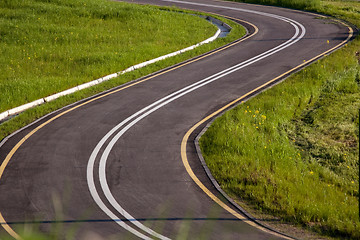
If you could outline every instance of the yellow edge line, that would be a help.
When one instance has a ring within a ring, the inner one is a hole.
[[[164,71],[128,85],[100,96],[94,98],[76,106],[61,113],[57,115],[40,125],[34,129],[19,141],[12,149],[6,157],[0,167],[0,180],[8,164],[15,153],[25,141],[29,138],[39,130],[48,124],[59,118],[64,115],[74,110],[90,103],[97,100],[113,94],[121,91],[149,80],[156,77],[172,71],[207,57],[224,50],[238,44],[239,43],[246,40],[251,37],[258,33],[258,28],[254,25],[248,22],[243,20],[222,15],[218,14],[210,13],[211,14],[222,16],[231,19],[246,23],[254,27],[255,31],[254,33],[238,41],[221,48],[213,52],[204,55],[200,57]],[[0,223],[3,228],[13,237],[18,240],[23,240],[7,223],[0,211]]]
[[[284,73],[262,85],[252,90],[238,98],[216,111],[206,117],[194,125],[185,135],[182,140],[181,145],[181,155],[182,161],[189,175],[198,186],[214,201],[224,209],[237,218],[249,224],[254,227],[269,233],[280,236],[286,239],[292,239],[264,228],[235,211],[222,201],[218,198],[208,189],[204,185],[197,177],[192,170],[189,164],[187,156],[186,148],[188,140],[193,131],[197,128],[202,124],[237,103],[244,99],[248,96],[278,80],[279,79],[311,62],[316,59],[323,56],[346,43],[353,35],[353,29],[347,24],[340,22],[349,28],[349,34],[348,38],[341,43],[334,47],[319,55],[303,63]]]
[[[10,235],[14,238],[20,240],[22,240],[22,238],[7,224],[0,211],[0,222],[1,222],[3,227],[9,234]]]

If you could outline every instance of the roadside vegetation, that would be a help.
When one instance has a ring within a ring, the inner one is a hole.
[[[205,24],[203,19],[189,15],[163,11],[157,8],[140,6],[133,4],[121,3],[99,0],[64,0],[60,1],[52,0],[13,0],[9,1],[1,1],[0,6],[1,51],[0,84],[1,97],[0,104],[0,112],[92,80],[108,74],[113,73],[154,57],[163,55],[199,42],[215,34],[216,28],[210,24]]]
[[[5,0],[0,2],[0,72],[0,112],[7,110],[93,80],[109,74],[123,70],[131,66],[181,49],[200,42],[214,35],[217,28],[202,18],[189,14],[174,8],[163,8],[100,0]],[[198,48],[195,50],[127,74],[98,86],[93,87],[25,112],[17,117],[0,124],[0,140],[21,127],[50,112],[76,101],[185,60],[240,38],[246,32],[243,28],[224,19],[234,27],[229,36]]]
[[[327,236],[356,239],[360,239],[359,204],[359,161],[359,143],[358,133],[360,101],[360,40],[358,38],[348,45],[290,77],[281,83],[240,105],[216,119],[200,140],[201,149],[210,170],[221,186],[229,195],[240,202],[244,202],[262,212],[278,216],[285,221],[297,224]],[[244,1],[256,3],[273,4],[309,10],[334,16],[360,27],[360,2],[356,1]]]

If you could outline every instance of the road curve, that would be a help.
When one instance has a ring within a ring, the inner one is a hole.
[[[209,119],[203,122],[183,141],[185,134],[198,122],[225,105],[242,101],[282,79],[290,73],[342,45],[351,38],[351,29],[345,25],[307,13],[285,9],[227,2],[196,0],[191,2],[173,1],[137,0],[136,2],[160,5],[175,5],[185,8],[215,13],[237,19],[249,29],[249,36],[222,49],[186,62],[67,107],[45,117],[15,134],[0,146],[0,158],[2,162],[0,170],[0,221],[6,231],[15,237],[17,229],[25,225],[38,223],[42,230],[49,231],[52,222],[60,222],[63,228],[71,228],[76,225],[76,239],[87,239],[91,233],[103,238],[114,237],[118,239],[173,239],[177,238],[196,239],[280,239],[286,237],[260,227],[245,217],[222,197],[207,176],[198,158],[193,142],[199,130]]]

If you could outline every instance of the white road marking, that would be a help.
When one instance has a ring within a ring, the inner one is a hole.
[[[169,0],[165,0],[163,1],[191,4],[194,5],[207,6],[242,11],[257,14],[274,18],[290,23],[295,29],[295,33],[291,39],[265,52],[243,62],[233,66],[197,82],[181,89],[159,100],[137,112],[124,120],[107,133],[96,146],[91,155],[88,163],[87,174],[89,189],[95,201],[104,212],[121,226],[127,230],[142,238],[147,239],[148,237],[140,233],[123,222],[118,220],[119,218],[110,210],[106,206],[99,196],[95,186],[93,173],[94,169],[95,161],[99,152],[112,135],[122,127],[124,128],[121,130],[114,136],[106,147],[100,159],[99,168],[99,178],[101,187],[104,194],[108,201],[116,210],[119,213],[129,220],[133,224],[144,231],[160,239],[168,239],[145,226],[139,222],[123,209],[113,196],[110,190],[106,177],[106,165],[108,157],[115,144],[124,133],[138,122],[158,109],[195,90],[217,80],[234,72],[261,60],[282,50],[292,45],[300,40],[304,36],[306,31],[303,25],[291,19],[276,15],[243,9],[204,4]]]
[[[124,221],[121,220],[109,209],[106,206],[102,201],[96,189],[94,180],[93,173],[94,162],[96,157],[90,157],[88,164],[87,171],[87,180],[89,189],[94,200],[103,212],[106,214],[119,225],[128,231],[139,237],[143,239],[152,239],[150,238],[131,227],[127,225]]]

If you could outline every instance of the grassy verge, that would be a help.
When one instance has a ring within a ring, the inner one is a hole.
[[[204,40],[213,34],[216,28],[210,24],[204,24],[204,20],[190,15],[181,15],[174,12],[168,12],[153,8],[124,3],[119,3],[101,0],[67,0],[63,1],[31,0],[15,0],[0,2],[1,56],[0,69],[1,73],[0,82],[1,97],[0,102],[0,112],[40,98],[69,88],[110,73],[116,72],[146,60],[177,50]]]
[[[100,0],[66,0],[62,1],[52,0],[15,0],[0,2],[0,52],[2,56],[0,60],[0,69],[2,73],[0,77],[0,112],[98,78],[105,75],[123,70],[128,67],[186,47],[202,41],[213,35],[216,30],[215,26],[198,17],[187,14],[179,14],[180,9],[168,8],[160,8]],[[54,102],[28,111],[0,125],[0,140],[17,129],[50,112],[73,102],[100,92],[203,53],[239,38],[246,33],[244,29],[228,21],[234,27],[229,36],[198,48],[194,51],[163,61],[125,75],[100,85],[60,99]]]
[[[302,225],[310,229],[326,235],[344,238],[360,238],[359,206],[358,137],[358,113],[360,106],[360,41],[358,37],[351,44],[310,66],[289,78],[283,83],[272,88],[243,104],[228,112],[216,120],[200,140],[201,147],[206,161],[213,174],[223,188],[231,197],[243,200],[261,211],[279,216],[286,221]],[[360,27],[360,3],[352,1],[322,1],[305,9],[336,16]],[[288,2],[290,7],[293,1],[267,1],[265,2]],[[265,1],[250,1],[260,3]]]

